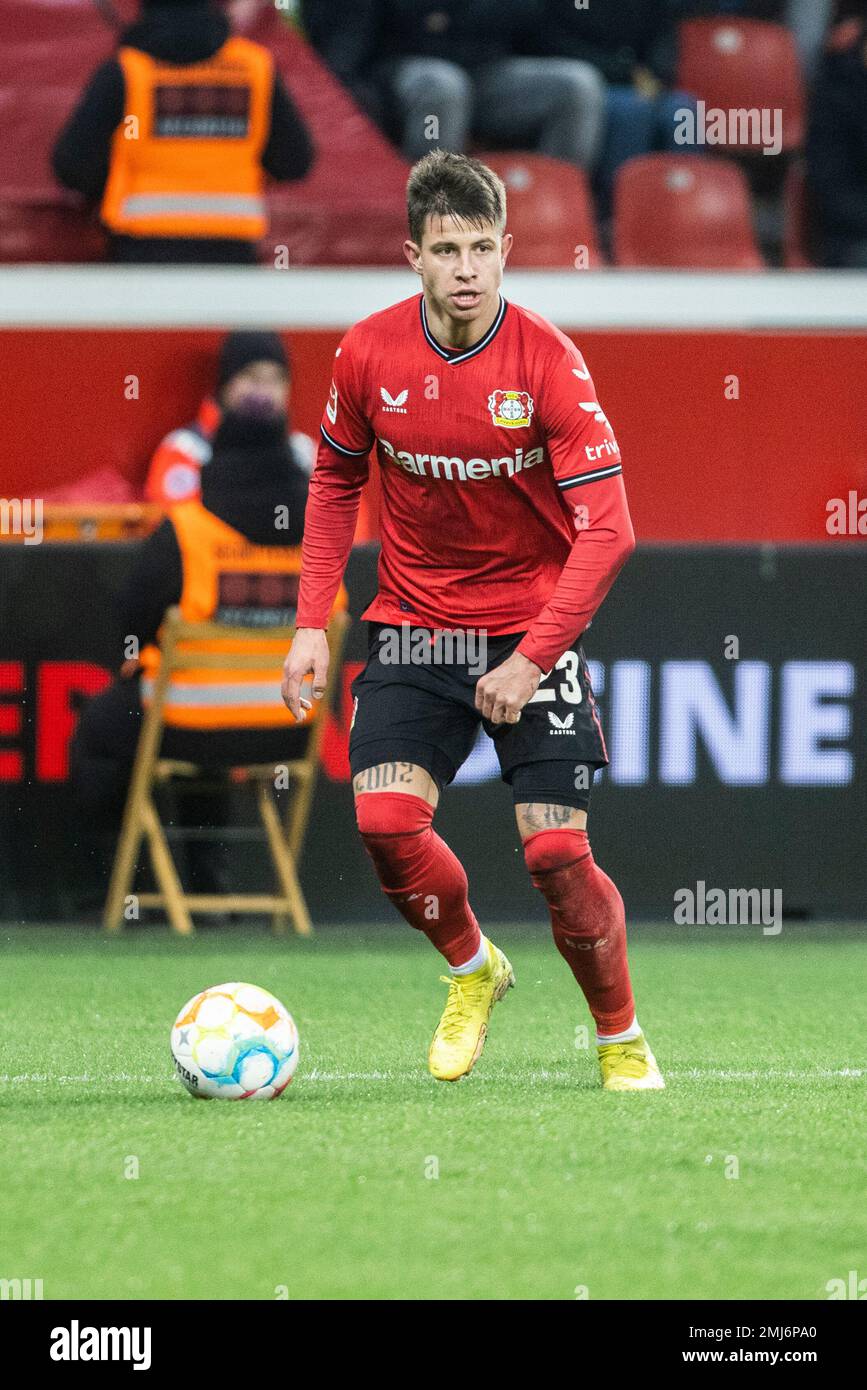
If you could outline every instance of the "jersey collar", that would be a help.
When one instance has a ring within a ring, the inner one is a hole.
[[[424,295],[420,295],[420,314],[423,333],[429,346],[444,360],[451,365],[456,365],[474,357],[484,350],[497,334],[504,320],[509,303],[499,294],[499,309],[491,326],[480,340],[465,352],[456,355],[449,352],[440,345],[431,332],[428,323]]]

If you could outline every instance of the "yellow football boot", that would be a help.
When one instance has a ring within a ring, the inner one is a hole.
[[[437,1080],[454,1081],[469,1073],[480,1056],[485,1041],[488,1023],[493,1007],[515,983],[514,971],[506,956],[492,943],[487,941],[489,959],[487,964],[471,974],[460,976],[441,976],[441,980],[449,985],[447,1003],[429,1049],[429,1070]]]
[[[664,1089],[665,1084],[656,1061],[643,1034],[630,1041],[600,1044],[597,1048],[604,1090],[618,1092]]]

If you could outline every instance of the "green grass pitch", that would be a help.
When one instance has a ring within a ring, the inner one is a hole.
[[[392,927],[322,928],[313,941],[275,940],[264,930],[203,931],[187,942],[152,928],[108,940],[94,930],[2,928],[3,1061],[0,1084],[0,1277],[43,1279],[44,1298],[299,1299],[551,1299],[742,1298],[825,1299],[828,1280],[867,1275],[867,1207],[863,1199],[867,1126],[863,927],[785,927],[779,938],[763,938],[760,929],[633,928],[631,960],[641,1020],[669,1083],[665,1093],[619,1096],[600,1091],[594,1049],[575,1045],[590,1017],[544,926],[487,928],[514,960],[518,986],[494,1012],[486,1051],[472,1077],[456,1085],[437,1084],[426,1074],[426,1049],[444,997],[438,956],[397,920]],[[265,1104],[194,1101],[172,1076],[167,1037],[176,1011],[200,987],[245,978],[274,991],[294,1014],[302,1035],[299,1074],[283,1098]]]

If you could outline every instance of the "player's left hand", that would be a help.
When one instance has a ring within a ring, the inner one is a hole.
[[[523,708],[535,692],[542,677],[542,672],[538,666],[519,652],[515,652],[504,662],[480,678],[476,686],[475,705],[485,718],[496,724],[518,722]]]

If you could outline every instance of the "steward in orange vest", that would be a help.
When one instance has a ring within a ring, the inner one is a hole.
[[[142,546],[119,603],[120,633],[138,641],[142,662],[128,661],[117,680],[84,704],[71,748],[71,770],[81,812],[91,826],[118,826],[150,686],[159,664],[159,632],[166,610],[177,603],[190,620],[214,618],[251,629],[245,644],[262,652],[262,667],[254,672],[233,672],[228,682],[217,669],[186,673],[169,692],[162,753],[215,767],[301,756],[310,720],[297,726],[282,702],[279,689],[286,644],[267,637],[269,626],[293,623],[309,476],[295,459],[287,439],[285,411],[266,411],[264,400],[254,392],[225,411],[213,440],[213,456],[202,474],[202,497],[178,504]],[[209,794],[183,823],[227,824],[228,809]],[[346,607],[345,591],[340,592],[335,607]]]
[[[164,720],[168,727],[215,730],[292,727],[297,723],[279,697],[286,642],[266,635],[269,627],[294,624],[301,565],[301,546],[255,545],[195,500],[189,500],[172,507],[169,519],[180,549],[183,577],[180,599],[181,617],[190,622],[211,621],[251,627],[251,636],[240,640],[223,638],[182,643],[185,650],[205,654],[239,652],[262,653],[260,669],[224,672],[207,665],[176,673],[166,692]],[[141,653],[142,676],[141,693],[143,707],[147,708],[161,659],[157,643],[147,645]],[[335,611],[346,608],[346,593],[342,588],[335,603]]]
[[[286,432],[287,417],[278,395],[265,392],[253,382],[231,397],[234,406],[225,410],[214,438],[213,455],[202,477],[202,495],[170,507],[166,520],[145,545],[127,594],[128,633],[137,635],[141,644],[141,702],[146,706],[160,662],[159,631],[166,608],[178,603],[184,618],[193,622],[212,620],[251,629],[240,649],[262,653],[261,669],[227,673],[205,667],[179,673],[168,690],[164,719],[168,728],[215,731],[287,728],[295,724],[278,693],[285,650],[280,641],[267,636],[269,628],[294,624],[301,564],[301,543],[309,476],[293,454]],[[269,350],[272,335],[238,335],[231,361],[283,351],[278,339]],[[236,642],[204,643],[205,651],[238,650]],[[342,590],[335,607],[346,607],[346,593]]]
[[[175,0],[174,4],[144,3],[144,18],[123,33],[116,58],[98,68],[56,145],[53,158],[55,174],[62,183],[100,202],[100,216],[110,235],[112,259],[128,262],[255,262],[258,242],[267,230],[264,190],[265,174],[282,181],[305,176],[313,160],[308,133],[284,87],[266,47],[230,34],[227,18],[207,0]]]

